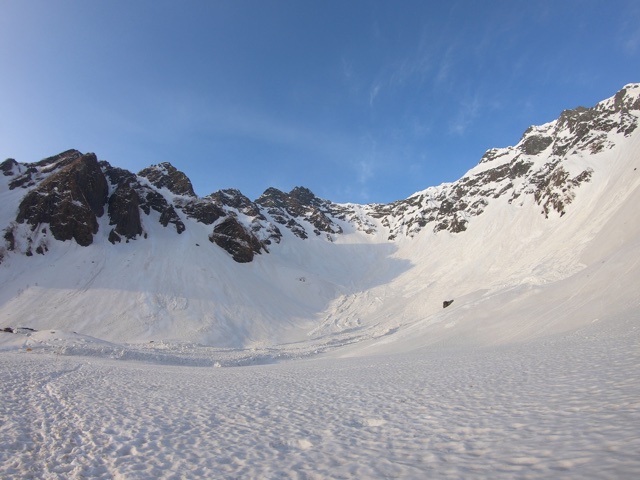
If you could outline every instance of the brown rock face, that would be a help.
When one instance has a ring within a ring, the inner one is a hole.
[[[239,221],[233,216],[229,216],[215,227],[213,233],[209,236],[209,240],[224,249],[231,254],[233,259],[239,263],[246,263],[251,262],[255,254],[259,254],[263,246],[256,237],[245,229]]]
[[[316,197],[308,188],[296,187],[287,194],[275,188],[269,188],[256,200],[256,204],[262,207],[270,214],[274,221],[289,228],[297,237],[304,239],[308,238],[308,232],[298,220],[304,219],[312,225],[315,235],[319,235],[323,232],[327,234],[342,234],[342,228],[329,217],[330,203]]]
[[[93,236],[98,230],[97,218],[103,215],[108,193],[107,182],[99,166],[95,154],[89,153],[74,160],[44,180],[40,185],[25,196],[20,204],[18,214],[16,219],[18,223],[28,223],[34,231],[41,223],[48,223],[55,239],[64,241],[74,239],[79,245],[88,246],[93,242]]]
[[[169,205],[161,214],[159,221],[165,228],[170,224],[174,225],[178,234],[180,234],[185,231],[186,228],[184,224],[173,207],[174,206]]]
[[[28,188],[33,186],[45,179],[47,174],[57,169],[59,169],[72,163],[76,160],[83,156],[81,152],[71,149],[51,157],[46,158],[36,163],[29,164],[24,172],[18,175],[12,179],[8,187],[12,190],[18,188]]]
[[[13,169],[17,166],[17,162],[13,159],[9,158],[4,161],[0,164],[0,171],[2,172],[4,176],[9,176],[13,174]]]
[[[183,210],[189,217],[197,220],[197,221],[206,225],[210,225],[220,218],[226,216],[226,214],[222,208],[211,201],[199,200],[190,203],[184,206]]]
[[[157,188],[166,188],[173,193],[179,195],[185,195],[195,197],[192,185],[188,177],[182,172],[178,170],[168,162],[164,162],[144,169],[137,174],[140,176],[146,178]]]
[[[128,239],[130,239],[142,234],[142,228],[140,216],[139,199],[137,192],[127,183],[120,185],[114,192],[109,200],[108,211],[111,225],[115,225],[113,232]],[[110,234],[109,240],[113,242],[117,237]]]

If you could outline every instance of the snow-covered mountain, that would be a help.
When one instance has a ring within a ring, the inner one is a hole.
[[[490,149],[461,180],[420,191],[404,200],[384,205],[335,204],[300,186],[287,193],[270,187],[254,202],[235,189],[222,190],[205,197],[197,197],[188,178],[168,162],[152,166],[135,174],[99,160],[94,154],[70,150],[35,163],[21,163],[9,158],[0,165],[0,224],[4,246],[0,247],[0,327],[61,328],[120,342],[161,340],[195,342],[231,348],[304,341],[317,346],[357,344],[357,348],[383,350],[390,342],[403,341],[408,347],[434,342],[501,343],[570,329],[640,307],[640,225],[636,208],[640,199],[640,84],[632,84],[593,107],[564,111],[556,121],[529,128],[514,147]]]

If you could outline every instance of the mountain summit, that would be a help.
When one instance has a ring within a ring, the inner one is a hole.
[[[392,204],[338,204],[315,196],[310,190],[299,186],[287,193],[271,187],[253,201],[232,188],[197,197],[188,177],[167,161],[147,168],[136,174],[99,160],[95,154],[70,150],[34,163],[21,163],[9,158],[0,164],[0,223],[3,244],[0,248],[0,324],[41,327],[54,324],[121,341],[162,338],[195,341],[224,346],[239,346],[333,336],[373,339],[440,314],[435,307],[451,297],[459,298],[446,312],[480,301],[485,292],[502,292],[519,285],[535,286],[570,279],[635,236],[638,221],[623,214],[638,194],[640,84],[632,84],[593,107],[563,111],[556,121],[528,128],[516,146],[490,149],[461,180],[427,189]],[[624,233],[609,239],[609,228],[624,229]]]

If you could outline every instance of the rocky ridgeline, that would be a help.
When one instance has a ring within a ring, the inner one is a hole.
[[[565,164],[570,157],[577,154],[589,155],[598,153],[614,145],[609,137],[611,133],[628,136],[637,128],[640,111],[640,84],[633,84],[625,87],[613,97],[598,104],[592,108],[580,107],[562,112],[558,119],[543,126],[531,126],[525,133],[517,145],[513,147],[491,149],[486,152],[477,166],[461,179],[453,183],[430,188],[406,199],[389,204],[368,206],[369,215],[380,220],[382,225],[389,230],[389,240],[401,235],[413,236],[428,226],[436,233],[444,230],[454,233],[465,231],[470,220],[483,213],[488,204],[497,199],[505,199],[509,204],[526,195],[532,195],[542,214],[547,218],[554,212],[561,216],[565,214],[565,209],[574,200],[577,187],[590,180],[593,172],[588,167],[572,175]]]
[[[595,154],[613,146],[610,133],[629,136],[637,127],[640,108],[640,85],[629,85],[612,97],[591,108],[579,108],[562,112],[558,119],[545,125],[530,127],[515,147],[488,150],[478,165],[457,182],[430,188],[403,200],[383,205],[338,204],[318,198],[309,189],[297,187],[288,193],[270,187],[254,202],[235,189],[222,190],[205,197],[196,196],[189,178],[168,162],[149,167],[136,174],[98,160],[95,154],[70,150],[35,163],[22,164],[11,158],[0,164],[0,170],[7,179],[8,190],[25,190],[17,208],[15,220],[4,228],[4,251],[19,252],[29,255],[46,253],[52,239],[61,241],[72,240],[83,246],[91,245],[99,231],[102,217],[107,214],[109,229],[106,237],[113,244],[147,238],[145,223],[155,221],[178,234],[183,233],[192,220],[211,227],[209,241],[228,252],[236,262],[248,262],[282,240],[284,228],[301,240],[314,236],[333,241],[349,224],[368,235],[383,230],[391,241],[399,236],[412,236],[428,227],[436,234],[442,231],[457,233],[465,231],[472,218],[481,214],[490,202],[501,200],[511,203],[531,195],[545,217],[554,213],[563,216],[581,184],[590,180],[593,171],[587,169],[571,173],[564,163],[575,154]]]
[[[298,237],[307,239],[310,234],[342,234],[342,228],[329,218],[323,209],[329,202],[318,199],[308,189],[297,188],[288,194],[269,188],[255,203],[234,189],[221,190],[203,198],[196,197],[188,177],[168,162],[149,167],[136,174],[97,160],[94,153],[84,154],[75,150],[70,150],[36,163],[23,165],[10,158],[1,164],[2,173],[9,178],[9,190],[22,189],[27,190],[19,205],[15,221],[4,229],[5,250],[18,251],[30,256],[36,253],[43,254],[47,251],[50,240],[73,240],[84,247],[92,244],[99,227],[98,219],[107,213],[110,229],[106,237],[113,244],[147,237],[144,217],[150,217],[154,212],[158,222],[180,234],[186,230],[189,220],[212,226],[209,241],[225,250],[238,262],[250,262],[256,254],[267,252],[270,245],[280,243],[282,236],[278,224],[288,228]],[[28,226],[26,238],[18,242],[22,225]]]

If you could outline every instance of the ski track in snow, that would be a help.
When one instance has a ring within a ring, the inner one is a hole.
[[[0,478],[411,478],[636,478],[640,471],[640,330],[630,315],[617,323],[599,322],[571,333],[503,347],[425,349],[411,353],[357,358],[330,357],[247,367],[218,368],[163,365],[98,357],[68,356],[13,350],[0,351],[2,378],[0,411]]]

